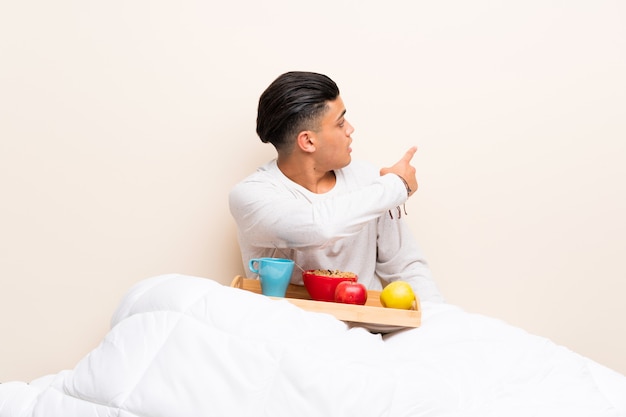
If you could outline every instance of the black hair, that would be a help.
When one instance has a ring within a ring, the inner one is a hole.
[[[334,101],[339,95],[339,90],[335,82],[325,75],[311,72],[288,72],[278,77],[263,93],[259,100],[256,131],[263,143],[272,143],[277,150],[286,149],[292,145],[297,134],[304,130],[315,130],[320,117],[327,108],[327,101]]]

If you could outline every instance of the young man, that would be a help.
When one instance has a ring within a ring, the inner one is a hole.
[[[238,238],[247,275],[253,275],[247,268],[250,258],[267,257],[289,257],[304,269],[335,269],[357,273],[360,281],[370,289],[382,289],[387,283],[397,280],[408,281],[422,301],[442,301],[421,251],[403,220],[401,207],[417,188],[415,169],[410,163],[417,148],[412,148],[392,167],[379,170],[369,164],[351,160],[352,127],[345,117],[346,110],[336,84],[325,75],[307,72],[289,72],[278,77],[261,95],[258,108],[257,133],[264,143],[270,143],[277,149],[277,158],[263,166],[232,189],[229,198],[230,209],[238,227]],[[301,270],[295,268],[291,283],[302,284]]]

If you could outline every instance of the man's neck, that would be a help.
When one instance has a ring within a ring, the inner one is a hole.
[[[333,170],[327,171],[322,171],[316,170],[310,159],[298,161],[288,158],[279,158],[277,160],[278,167],[284,175],[292,181],[300,185],[310,191],[317,194],[323,194],[333,189],[336,183],[336,177]]]

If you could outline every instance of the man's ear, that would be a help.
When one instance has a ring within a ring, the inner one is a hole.
[[[298,134],[297,139],[297,144],[300,149],[305,152],[310,153],[316,151],[315,144],[316,140],[314,132],[310,131],[303,131]]]

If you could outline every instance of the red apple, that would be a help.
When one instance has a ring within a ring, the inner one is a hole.
[[[357,282],[349,281],[343,281],[338,284],[335,291],[335,296],[334,298],[335,302],[343,303],[352,304],[364,305],[367,299],[367,291],[366,287],[362,284]]]

